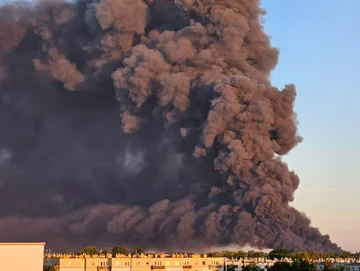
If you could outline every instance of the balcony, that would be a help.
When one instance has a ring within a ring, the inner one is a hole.
[[[223,268],[223,265],[217,264],[213,265],[209,265],[208,268],[211,269],[216,269]]]
[[[151,270],[164,270],[165,268],[165,266],[163,265],[152,265],[151,268]]]

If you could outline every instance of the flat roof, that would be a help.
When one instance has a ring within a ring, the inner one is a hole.
[[[0,246],[5,245],[44,245],[47,243],[43,242],[0,242]]]

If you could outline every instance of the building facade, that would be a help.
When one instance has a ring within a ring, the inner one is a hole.
[[[43,259],[44,249],[45,243],[0,243],[0,271],[20,271],[24,270],[29,271],[43,271]],[[21,257],[21,260],[18,258]]]
[[[60,271],[225,271],[225,259],[220,257],[218,258],[213,258],[203,257],[199,255],[194,255],[187,257],[181,255],[177,255],[152,255],[130,256],[118,255],[113,258],[109,254],[108,257],[102,256],[97,256],[91,257],[87,255],[77,256],[64,256],[56,258],[44,258],[44,266],[55,266]]]
[[[360,271],[360,263],[351,263],[353,264],[349,264],[345,267],[347,267],[346,269],[349,271]]]
[[[92,256],[86,255],[59,255],[45,256],[44,263],[45,266],[55,266],[57,271],[242,271],[244,267],[251,264],[255,264],[262,270],[266,271],[278,261],[292,263],[292,259],[288,258],[284,258],[279,260],[266,258],[251,258],[231,259],[220,257],[207,257],[206,253],[205,255],[195,254],[191,255],[183,254],[151,254],[130,256],[120,255],[114,257],[111,254],[107,255],[96,255]],[[355,259],[326,259],[331,261],[334,267],[345,267],[345,271],[360,271],[360,263]],[[316,264],[319,271],[324,270],[324,258],[312,261]]]

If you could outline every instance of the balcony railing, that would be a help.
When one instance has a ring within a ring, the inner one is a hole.
[[[183,269],[191,269],[193,267],[190,265],[183,265]]]
[[[223,268],[223,265],[217,264],[213,265],[209,265],[208,268],[212,269],[217,268]]]
[[[164,270],[165,268],[165,266],[163,265],[152,265],[151,268],[151,270],[162,270],[160,269]]]

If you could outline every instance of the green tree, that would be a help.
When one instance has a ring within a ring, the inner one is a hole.
[[[323,264],[324,264],[324,271],[334,271],[336,270],[333,263],[331,261],[327,260],[325,260]]]
[[[323,253],[322,258],[328,259],[331,258],[335,258],[336,257],[335,253],[330,251],[331,252],[327,252]]]
[[[264,253],[260,251],[256,251],[250,250],[247,252],[247,256],[251,258],[256,258],[265,257],[265,253]]]
[[[222,253],[220,252],[209,252],[208,255],[210,257],[221,257],[222,255]]]
[[[291,257],[292,255],[292,254],[289,250],[280,248],[281,249],[275,249],[271,251],[268,255],[269,258],[274,259],[281,259],[287,257]]]
[[[113,257],[115,257],[116,254],[125,254],[125,255],[129,254],[128,250],[126,248],[118,246],[117,246],[113,247],[113,248],[111,252]]]
[[[292,266],[291,264],[287,262],[284,262],[280,261],[282,262],[277,262],[267,270],[272,271],[292,271],[293,269],[292,270]]]
[[[250,263],[252,264],[247,265],[243,267],[242,266],[242,271],[259,271],[262,269],[254,263]]]
[[[347,251],[343,251],[340,255],[341,258],[348,258],[352,257],[352,253]]]
[[[312,263],[306,260],[298,259],[297,259],[293,261],[292,266],[292,270],[295,271],[317,271],[317,267],[315,263]]]
[[[235,265],[232,264],[232,265],[227,266],[227,271],[235,271]]]
[[[225,257],[231,259],[231,258],[235,258],[235,253],[237,252],[233,251],[223,251],[222,253],[222,257]]]
[[[243,258],[247,257],[247,253],[243,251],[238,251],[234,253],[234,258]]]
[[[92,256],[96,254],[100,254],[99,250],[94,246],[88,246],[82,250],[81,251],[82,254],[88,254]]]
[[[317,252],[312,250],[308,250],[310,251],[307,251],[308,257],[309,255],[309,259],[314,260],[320,258],[320,254]]]
[[[295,260],[309,260],[310,257],[308,253],[303,251],[304,252],[297,252],[292,255],[292,258]]]

